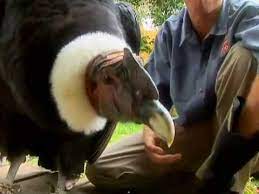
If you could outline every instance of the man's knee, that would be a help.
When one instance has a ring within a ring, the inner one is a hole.
[[[217,116],[219,123],[223,123],[222,122],[231,108],[234,99],[238,96],[243,97],[245,103],[243,107],[243,110],[238,123],[238,127],[240,128],[242,134],[248,136],[255,133],[257,128],[259,127],[258,119],[259,109],[259,91],[258,93],[259,85],[259,81],[258,76],[256,76],[258,66],[258,62],[251,51],[243,47],[240,42],[232,46],[221,67],[219,71],[216,83],[217,105]]]
[[[228,81],[230,77],[231,78],[235,77],[234,81],[233,78],[231,81],[241,82],[246,75],[249,74],[253,73],[255,76],[255,74],[257,70],[257,61],[255,57],[253,55],[252,51],[244,47],[240,41],[232,46],[224,60],[220,68],[217,78],[217,82],[221,81],[222,80]]]
[[[251,51],[243,47],[240,42],[232,46],[221,66],[217,76],[215,90],[217,98],[217,116],[220,123],[223,121],[233,102],[233,99],[238,96],[246,97],[250,89],[252,83],[255,78],[257,70],[257,61],[253,55]]]
[[[233,45],[229,51],[228,56],[229,54],[232,58],[244,61],[248,61],[253,60],[254,57],[252,51],[244,47],[241,42],[237,42],[237,43]]]
[[[254,135],[259,133],[259,87],[259,76],[256,76],[256,77],[253,82],[249,92],[246,98],[246,100],[244,108],[243,108],[241,116],[239,120],[239,127],[241,131],[241,135],[242,134],[245,136],[250,137]]]

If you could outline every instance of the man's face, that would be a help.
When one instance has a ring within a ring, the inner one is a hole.
[[[185,3],[188,9],[194,11],[194,10],[197,11],[199,10],[204,12],[206,13],[210,13],[214,11],[218,8],[219,4],[221,4],[222,0],[184,0]]]

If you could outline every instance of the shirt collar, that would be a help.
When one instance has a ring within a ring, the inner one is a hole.
[[[228,27],[228,21],[230,5],[228,0],[223,0],[223,4],[221,10],[218,21],[217,22],[213,28],[212,29],[210,33],[210,34],[217,35],[225,35],[227,33]]]
[[[183,21],[181,31],[180,43],[179,46],[181,46],[185,40],[189,38],[190,37],[193,30],[192,31],[192,26],[189,14],[186,8],[183,11]]]
[[[217,22],[211,30],[212,31],[208,34],[215,35],[223,35],[227,33],[228,22],[229,8],[230,8],[228,0],[223,0],[223,2],[221,10],[218,21]],[[180,41],[179,46],[181,46],[185,40],[190,38],[191,37],[193,32],[194,32],[192,26],[189,14],[186,8],[184,10],[183,17],[183,21],[182,25]]]

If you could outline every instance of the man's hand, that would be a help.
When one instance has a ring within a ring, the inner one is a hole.
[[[143,136],[145,147],[146,152],[148,156],[154,163],[161,164],[171,164],[176,162],[180,160],[182,156],[182,155],[178,153],[176,154],[170,154],[166,153],[164,149],[161,147],[159,145],[162,140],[158,137],[155,134],[151,129],[146,126],[144,127]]]

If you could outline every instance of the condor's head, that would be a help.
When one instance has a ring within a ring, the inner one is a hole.
[[[52,94],[61,118],[67,123],[71,130],[88,134],[103,129],[107,120],[118,121],[133,121],[146,124],[159,136],[166,141],[168,145],[172,144],[174,137],[174,127],[170,115],[164,107],[159,103],[157,90],[149,75],[144,69],[138,57],[133,54],[124,40],[112,35],[106,33],[98,32],[84,35],[77,38],[62,48],[57,57],[52,70],[50,79]]]

